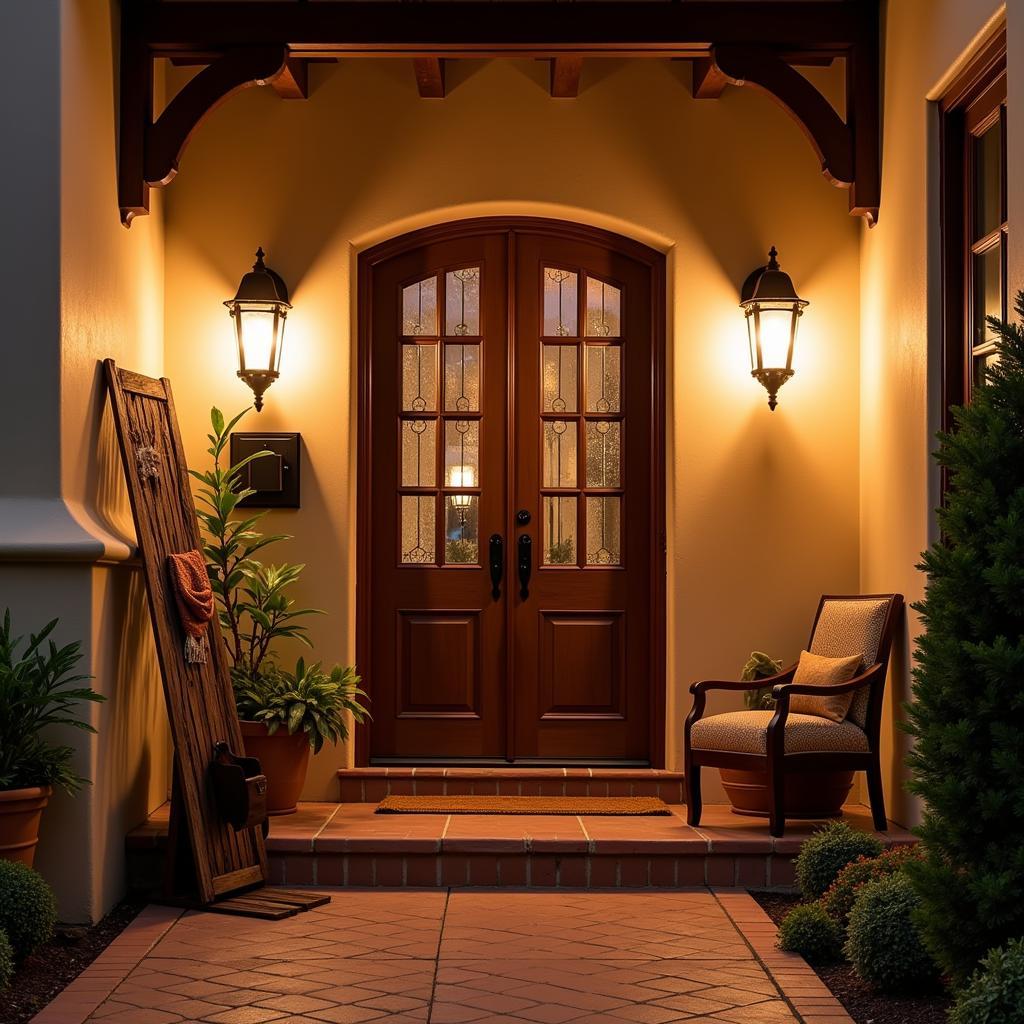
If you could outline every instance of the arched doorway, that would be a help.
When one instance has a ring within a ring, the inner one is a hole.
[[[664,261],[661,254],[622,236],[557,220],[487,218],[432,227],[378,245],[360,257],[360,345],[357,657],[372,699],[373,722],[359,733],[357,760],[364,764],[662,764],[664,736]]]

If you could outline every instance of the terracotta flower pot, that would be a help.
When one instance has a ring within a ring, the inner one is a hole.
[[[52,793],[51,786],[0,791],[0,859],[20,862],[32,867],[36,849],[41,815]]]
[[[848,771],[823,771],[788,774],[785,780],[784,800],[787,817],[796,819],[841,818],[843,806],[852,786],[854,772]],[[720,772],[722,784],[731,803],[733,812],[737,814],[768,817],[770,805],[766,772],[721,768]]]
[[[279,728],[274,735],[268,734],[266,726],[260,722],[241,721],[241,726],[246,755],[259,759],[263,772],[267,778],[267,800],[268,814],[274,816],[294,813],[306,778],[310,753],[309,739],[304,731],[290,736],[284,728]]]

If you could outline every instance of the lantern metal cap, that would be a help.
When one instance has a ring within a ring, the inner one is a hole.
[[[769,261],[765,266],[754,269],[744,282],[741,291],[741,307],[764,302],[780,303],[784,302],[798,305],[801,309],[810,303],[798,296],[790,276],[782,271],[777,260],[777,250],[773,245],[769,252]]]
[[[244,275],[233,298],[224,302],[225,306],[230,307],[240,302],[253,303],[275,303],[290,309],[288,290],[284,281],[276,272],[265,266],[264,261],[265,254],[261,247],[256,251],[256,260],[251,271]]]

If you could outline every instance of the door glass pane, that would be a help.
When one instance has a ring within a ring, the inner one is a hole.
[[[555,420],[545,420],[543,426],[543,460],[542,487],[575,487],[577,478],[577,425],[575,421]]]
[[[474,488],[479,486],[479,422],[474,420],[448,420],[445,424],[445,487],[450,488]]]
[[[435,563],[435,495],[402,495],[401,500],[401,520],[402,562],[408,564]]]
[[[402,420],[402,457],[401,486],[406,487],[436,487],[436,420]]]
[[[618,346],[598,345],[587,345],[586,354],[586,391],[585,404],[587,412],[606,413],[616,413],[620,411],[620,392],[621,388],[620,361],[621,350]]]
[[[986,316],[1002,316],[1001,289],[1001,247],[997,244],[992,248],[973,257],[974,329],[973,347],[981,346],[991,341],[992,333],[985,321]]]
[[[445,551],[445,564],[478,564],[479,556],[478,497],[473,495],[455,494],[446,496]]]
[[[478,411],[480,407],[480,344],[446,343],[444,349],[444,402],[446,411]]]
[[[573,497],[545,496],[543,500],[543,549],[542,562],[546,565],[576,565],[576,551],[577,498]]]
[[[973,141],[975,166],[975,203],[974,236],[972,241],[976,241],[998,228],[1002,222],[1001,182],[1002,162],[1002,124],[998,121]]]
[[[620,534],[621,501],[620,497],[588,496],[586,502],[587,555],[586,561],[588,565],[621,565]]]
[[[543,275],[543,335],[551,337],[576,336],[578,323],[577,300],[578,277],[576,273],[564,269],[545,267]]]
[[[620,337],[621,303],[621,290],[613,285],[588,277],[587,282],[587,300],[586,335],[590,337]]]
[[[407,344],[402,346],[402,410],[415,412],[432,411],[437,408],[437,389],[436,344]]]
[[[403,288],[402,295],[403,327],[403,336],[437,335],[437,277],[430,277]]]
[[[446,274],[445,290],[446,298],[446,334],[455,336],[480,335],[480,267],[457,269]]]
[[[575,344],[557,345],[544,344],[542,348],[542,372],[543,410],[551,412],[575,412],[577,408],[578,348]]]
[[[586,422],[586,487],[614,488],[620,486],[621,470],[621,422],[606,420]]]

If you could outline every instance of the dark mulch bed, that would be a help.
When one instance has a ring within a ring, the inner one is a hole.
[[[137,915],[145,904],[126,902],[117,907],[99,923],[90,928],[60,928],[53,940],[43,946],[19,966],[9,988],[0,993],[0,1024],[25,1024],[99,956],[103,951]]]
[[[942,991],[916,997],[880,996],[857,976],[851,966],[846,962],[835,965],[814,967],[815,971],[857,1024],[946,1024],[948,1010],[951,1005],[951,999]],[[774,893],[750,892],[752,896],[777,925],[799,901],[799,897]]]

